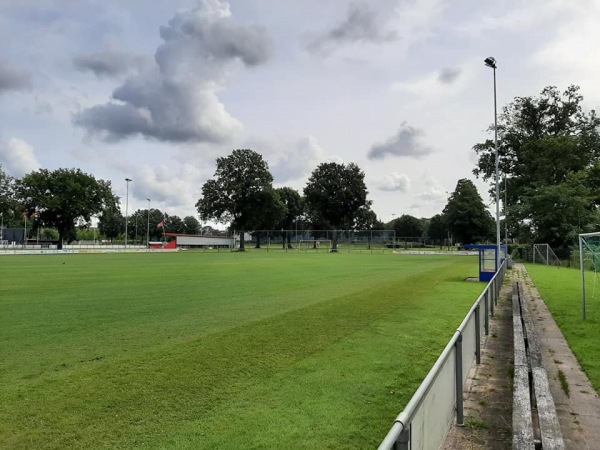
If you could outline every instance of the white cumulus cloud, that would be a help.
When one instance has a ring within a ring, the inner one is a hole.
[[[394,172],[386,175],[381,179],[374,183],[375,188],[381,191],[391,191],[408,192],[411,187],[411,181],[409,177],[405,174]]]
[[[38,170],[41,166],[37,159],[33,146],[24,140],[16,138],[11,138],[7,143],[0,141],[0,162],[8,174],[15,177],[20,177],[34,170]]]
[[[112,101],[85,109],[74,116],[74,123],[86,129],[92,135],[97,135],[108,141],[116,141],[138,135],[162,141],[179,142],[225,142],[242,129],[242,124],[228,113],[217,94],[225,85],[232,68],[238,63],[248,67],[260,65],[269,59],[272,51],[272,41],[264,27],[235,25],[232,21],[228,3],[215,0],[204,0],[198,8],[179,12],[159,31],[164,42],[157,49],[155,55],[155,65],[128,79],[112,93]],[[106,64],[106,58],[87,59],[78,62],[88,68],[93,61],[96,72],[125,69]],[[101,68],[98,62],[105,63]]]

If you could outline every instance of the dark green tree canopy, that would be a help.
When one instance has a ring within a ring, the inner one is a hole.
[[[124,231],[125,219],[120,210],[119,205],[119,199],[115,196],[115,203],[106,207],[104,209],[99,217],[98,227],[101,234],[111,240],[118,237]]]
[[[35,215],[36,225],[55,227],[60,235],[59,248],[62,248],[62,240],[71,241],[75,235],[75,227],[79,220],[90,222],[92,215],[99,214],[107,208],[114,207],[116,199],[111,190],[110,182],[95,179],[92,175],[87,174],[78,169],[58,169],[51,172],[46,169],[39,169],[24,176],[17,184],[17,195],[29,215]]]
[[[304,212],[304,200],[300,194],[297,191],[290,187],[282,187],[275,190],[284,208],[284,212],[281,216],[281,219],[274,226],[274,228],[282,230],[284,240],[283,247],[287,246],[291,249],[291,235],[289,231],[298,227],[298,219],[302,217]]]
[[[253,203],[247,206],[254,209],[247,214],[254,217],[253,221],[248,223],[248,228],[257,231],[254,235],[257,239],[255,247],[260,248],[260,240],[261,234],[260,230],[267,230],[277,228],[285,216],[286,210],[286,206],[281,200],[279,195],[276,190],[271,187],[267,187],[261,191],[256,193]]]
[[[421,237],[423,233],[423,226],[421,221],[417,218],[410,215],[404,214],[397,219],[393,221],[393,227],[395,231],[397,238],[408,237]]]
[[[500,168],[501,179],[506,176],[514,182],[525,182],[522,178],[527,177],[527,185],[542,185],[563,182],[569,173],[586,169],[598,164],[600,155],[600,139],[598,132],[600,121],[593,110],[589,112],[584,111],[581,104],[583,98],[577,86],[570,86],[562,95],[556,87],[545,87],[539,98],[529,97],[517,97],[501,111],[498,125]],[[486,180],[493,179],[495,172],[494,141],[489,139],[482,143],[477,144],[473,147],[479,158],[474,174]]]
[[[583,98],[577,86],[571,86],[562,93],[555,87],[546,87],[538,97],[519,97],[503,108],[498,122],[500,169],[501,179],[506,178],[506,192],[501,192],[501,198],[507,197],[507,221],[511,234],[523,241],[544,242],[567,251],[577,234],[595,227],[594,211],[600,206],[600,197],[597,190],[599,178],[595,175],[600,167],[600,136],[598,132],[600,121],[594,110],[587,112],[582,107]],[[493,140],[489,139],[473,147],[479,158],[474,173],[486,180],[494,180],[495,170],[495,153]],[[569,203],[570,196],[575,194],[579,197],[570,205],[569,214],[560,213],[563,205]],[[490,191],[494,196],[494,187]]]
[[[433,216],[430,220],[429,225],[427,232],[428,236],[433,240],[441,243],[445,239],[448,237],[448,229],[445,218],[442,214],[438,214]]]
[[[264,201],[275,200],[279,198],[264,192],[272,189],[273,178],[266,163],[260,154],[248,149],[236,149],[227,157],[217,158],[217,167],[213,179],[208,180],[202,187],[202,196],[195,205],[203,220],[213,220],[223,223],[231,222],[231,227],[237,231],[243,236],[244,231],[252,229],[264,219],[265,210],[270,210],[274,205],[265,204]],[[240,250],[244,251],[244,239],[240,239]]]
[[[183,218],[184,229],[183,233],[192,235],[199,234],[200,230],[200,224],[198,220],[194,217],[192,216],[187,216]]]
[[[314,223],[319,223],[330,229],[338,230],[343,229],[349,230],[355,228],[357,222],[360,218],[360,210],[366,207],[370,207],[371,201],[367,200],[367,191],[364,179],[364,174],[356,164],[350,163],[346,165],[331,162],[320,164],[312,173],[304,190],[304,196],[309,214]],[[332,250],[337,250],[337,236],[334,232]]]
[[[358,211],[354,226],[354,229],[359,230],[376,230],[374,229],[383,230],[383,224],[378,219],[376,214],[370,207],[370,205],[366,205],[361,208]]]
[[[165,231],[171,233],[183,234],[185,231],[185,225],[183,221],[179,216],[175,215],[171,215],[165,214]]]
[[[467,179],[462,179],[458,181],[455,191],[451,194],[448,202],[443,212],[447,225],[455,240],[464,244],[470,244],[486,242],[490,240],[494,234],[494,221],[490,213],[487,209],[473,182]]]
[[[289,230],[294,229],[297,219],[302,216],[304,212],[304,200],[301,195],[297,191],[290,187],[283,187],[275,189],[281,201],[285,207],[285,213],[282,218],[276,226],[277,229]]]
[[[16,189],[16,180],[5,172],[0,164],[0,213],[2,217],[2,221],[5,227],[17,227],[22,226],[22,217],[23,209],[16,199],[15,187]]]
[[[307,206],[312,212],[319,216],[328,228],[336,229],[352,229],[354,224],[358,217],[358,212],[366,206],[370,206],[371,202],[367,200],[367,190],[364,181],[364,174],[355,163],[345,164],[332,163],[321,163],[312,173],[304,190],[304,194]]]

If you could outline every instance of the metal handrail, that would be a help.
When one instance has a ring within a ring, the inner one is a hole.
[[[493,292],[490,304],[496,302],[498,297],[502,280],[506,271],[506,259],[484,290],[472,306],[431,369],[413,395],[404,409],[397,417],[388,433],[378,448],[381,450],[387,450],[394,449],[396,444],[400,443],[400,449],[409,448],[410,440],[410,436],[402,436],[408,429],[414,417],[433,386],[438,376],[461,337],[471,318],[480,307],[482,301],[487,301],[489,297],[488,292]],[[462,402],[462,391],[460,396],[456,396],[457,401]],[[493,307],[486,310],[493,316]],[[478,328],[476,331],[478,335],[482,331]]]

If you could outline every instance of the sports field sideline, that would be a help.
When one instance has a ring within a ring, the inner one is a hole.
[[[0,258],[3,282],[0,287],[0,355],[0,448],[286,448],[371,448],[377,446],[485,285],[463,281],[478,274],[476,256],[415,256],[386,254],[216,253],[181,252],[137,254],[19,256]]]

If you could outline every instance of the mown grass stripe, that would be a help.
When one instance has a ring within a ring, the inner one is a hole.
[[[71,325],[48,324],[49,337],[41,334],[22,345],[14,339],[23,333],[15,331],[11,343],[16,361],[3,367],[3,403],[0,412],[0,436],[12,448],[188,448],[231,448],[241,439],[264,448],[284,447],[301,436],[307,448],[327,448],[331,442],[347,439],[340,432],[352,423],[352,439],[359,449],[381,437],[374,429],[382,430],[412,392],[482,288],[461,281],[469,267],[467,260],[381,258],[329,255],[314,257],[313,264],[293,259],[230,256],[236,264],[225,264],[237,282],[230,286],[216,282],[221,291],[193,296],[196,289],[212,277],[223,279],[220,272],[197,279],[192,275],[199,267],[208,273],[211,262],[200,260],[207,255],[189,254],[178,260],[165,258],[177,281],[178,263],[183,285],[175,290],[171,282],[171,304],[165,301],[164,280],[143,303],[128,300],[130,277],[122,278],[123,263],[138,260],[110,258],[116,277],[104,266],[100,272],[110,285],[105,293],[92,293],[89,298],[70,295],[82,288],[77,277],[67,277],[64,288],[47,297],[46,305],[32,298],[6,302],[16,308],[30,309],[37,321],[42,321],[48,305],[53,318],[67,318]],[[159,272],[164,274],[165,266],[152,268],[138,255],[141,267],[132,271],[138,279],[138,289]],[[30,345],[37,348],[28,356],[49,352],[37,363],[17,356]],[[65,313],[65,296],[76,311]],[[389,347],[402,342],[395,355]],[[82,271],[94,261],[84,260]],[[238,298],[240,284],[246,287]],[[231,431],[233,417],[237,426]]]

